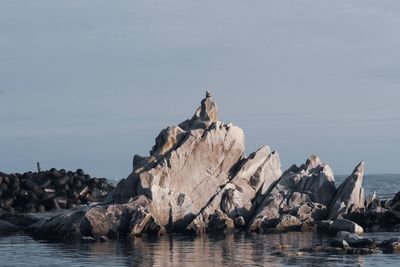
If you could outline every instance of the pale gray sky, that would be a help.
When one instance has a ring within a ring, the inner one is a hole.
[[[280,153],[284,168],[304,162],[308,155],[316,153],[338,173],[349,174],[359,161],[366,160],[368,173],[400,173],[399,149],[400,143],[400,0],[302,1],[298,0],[260,1],[159,1],[43,0],[29,1],[1,0],[0,5],[0,170],[8,172],[35,170],[35,161],[40,160],[44,169],[52,167],[71,169],[82,168],[95,175],[116,178],[126,177],[131,170],[131,160],[134,154],[147,154],[161,129],[192,116],[204,94],[206,88],[210,87],[219,106],[221,120],[230,121],[244,129],[248,154],[266,143]]]

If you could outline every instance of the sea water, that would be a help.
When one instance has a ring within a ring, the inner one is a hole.
[[[77,243],[52,243],[34,240],[27,236],[22,234],[0,237],[0,266],[154,266],[286,266],[290,265],[315,266],[400,266],[400,254],[379,254],[355,256],[347,255],[328,255],[323,253],[298,255],[293,254],[300,249],[319,244],[323,245],[328,243],[328,237],[311,233],[259,234],[240,233],[233,235],[204,236],[195,238],[181,235],[167,235],[155,240],[139,239],[123,242],[112,241],[104,243],[81,244]],[[400,175],[365,175],[364,188],[367,195],[375,190],[380,198],[392,198],[400,188]],[[276,251],[272,247],[281,243],[290,244],[291,248],[287,252],[288,256],[282,257],[270,255]],[[400,233],[370,233],[365,236],[380,240],[395,237],[400,237]],[[340,182],[346,177],[337,175],[336,182]]]

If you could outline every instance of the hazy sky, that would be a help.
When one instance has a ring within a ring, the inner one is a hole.
[[[221,120],[234,123],[244,129],[248,154],[266,143],[279,152],[284,168],[304,162],[310,154],[316,153],[333,168],[335,173],[348,174],[360,160],[366,160],[368,173],[400,173],[400,0],[302,1],[298,0],[260,1],[160,1],[42,0],[28,1],[2,0],[0,4],[0,170],[7,172],[34,170],[36,161],[40,161],[43,168],[83,169],[94,175],[115,178],[126,177],[130,172],[133,154],[147,155],[161,129],[191,117],[204,96],[205,88],[211,88],[219,107]]]

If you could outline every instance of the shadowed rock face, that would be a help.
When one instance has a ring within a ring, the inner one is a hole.
[[[281,174],[281,166],[279,156],[276,152],[272,152],[268,146],[264,146],[242,161],[233,177],[209,202],[196,217],[185,231],[197,233],[202,233],[210,222],[210,217],[215,213],[225,213],[230,219],[241,218],[244,220],[244,224],[249,220],[253,211],[255,202],[260,200],[257,198],[262,198],[265,194],[277,180]]]
[[[339,187],[336,194],[333,199],[331,203],[329,215],[329,219],[333,219],[340,218],[350,213],[355,212],[360,209],[365,207],[365,203],[364,190],[362,187],[362,183],[364,174],[365,167],[365,163],[361,162],[354,170],[352,174],[347,178],[343,182]]]
[[[66,211],[62,213],[49,218],[43,218],[38,220],[33,224],[27,227],[26,231],[36,237],[41,238],[58,241],[67,241],[77,239],[86,236],[91,236],[97,240],[104,236],[108,238],[122,238],[138,236],[144,234],[153,235],[157,235],[165,231],[159,223],[151,214],[152,204],[145,196],[139,196],[125,204],[98,206],[90,208],[88,207],[82,209]]]
[[[328,206],[332,200],[332,198],[336,192],[336,189],[334,183],[334,176],[331,168],[327,165],[322,163],[319,157],[313,154],[307,161],[305,165],[306,172],[309,174],[303,176],[298,184],[297,183],[296,190],[298,192],[310,192],[315,202]]]

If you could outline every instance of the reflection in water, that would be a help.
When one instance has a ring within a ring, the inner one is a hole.
[[[271,253],[276,252],[272,247],[278,244],[288,244],[292,246],[286,253],[296,252],[300,249],[314,245],[328,243],[328,238],[311,233],[294,233],[265,235],[241,233],[229,236],[219,236],[194,238],[181,235],[165,236],[157,240],[149,240],[137,239],[127,242],[115,242],[84,244],[69,244],[49,243],[41,241],[35,241],[26,236],[21,235],[4,237],[0,237],[0,266],[20,266],[24,265],[35,266],[43,265],[62,266],[189,266],[282,266],[290,265],[307,266],[356,266],[383,265],[400,266],[400,255],[382,254],[363,256],[349,256],[318,254],[306,254],[302,256],[294,256],[284,257],[272,256]],[[386,238],[391,237],[394,233],[379,233],[373,237]]]

